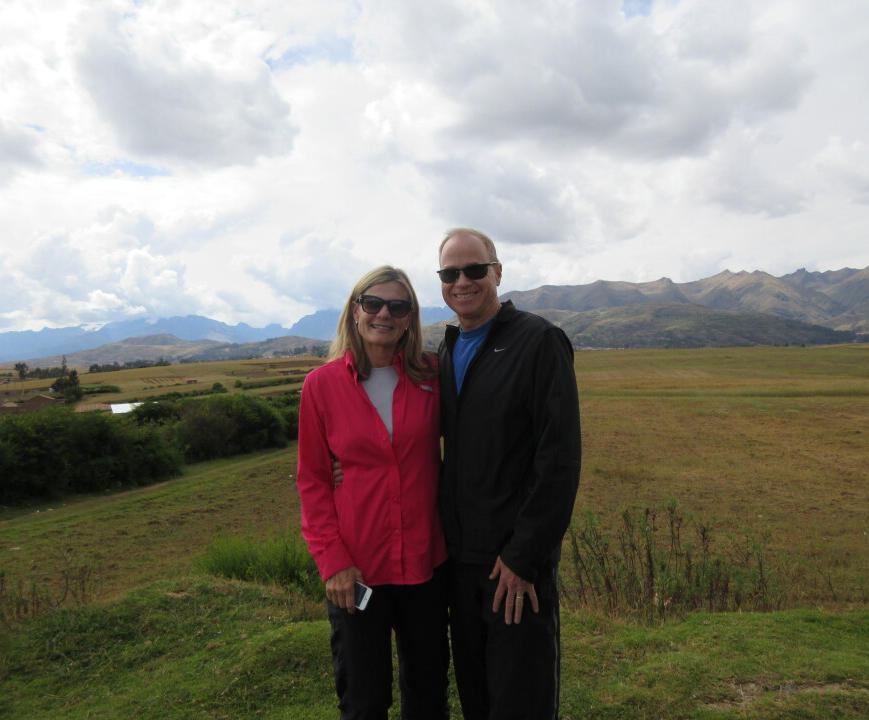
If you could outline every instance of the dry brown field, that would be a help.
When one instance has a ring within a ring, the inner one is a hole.
[[[713,523],[717,537],[724,543],[750,535],[764,541],[778,574],[786,581],[790,603],[866,603],[869,558],[869,344],[820,347],[770,347],[688,350],[587,351],[575,355],[582,410],[583,466],[577,511],[591,510],[602,514],[604,525],[615,528],[620,507],[660,506],[668,498],[674,498],[683,512]]]

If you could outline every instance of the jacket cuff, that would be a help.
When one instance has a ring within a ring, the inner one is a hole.
[[[511,553],[510,548],[504,548],[501,554],[502,563],[506,565],[511,571],[527,582],[535,583],[538,575],[538,568],[533,564],[522,560],[518,555]]]
[[[321,578],[324,582],[337,573],[347,568],[355,565],[355,562],[341,542],[337,542],[320,554],[315,560],[319,570]]]

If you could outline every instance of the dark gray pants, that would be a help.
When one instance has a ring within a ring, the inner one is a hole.
[[[328,602],[328,612],[331,625],[331,643],[335,680],[342,720],[386,720],[392,701],[392,668],[391,633],[395,632],[399,666],[399,682],[403,720],[443,720],[448,717],[447,693],[449,656],[447,630],[445,567],[440,566],[430,581],[416,585],[376,585],[366,610],[351,614]]]
[[[558,711],[560,659],[559,611],[557,585],[557,565],[541,571],[534,584],[540,607],[535,615],[526,596],[521,623],[505,625],[503,601],[498,614],[491,612],[497,581],[487,579],[492,567],[452,562],[449,584],[450,631],[456,680],[465,720],[556,720]]]

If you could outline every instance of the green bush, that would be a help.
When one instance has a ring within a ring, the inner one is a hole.
[[[260,399],[238,394],[221,394],[198,400],[187,400],[181,403],[179,410],[180,419],[175,426],[175,435],[187,461],[193,462],[235,455],[269,447],[283,447],[287,441],[283,419],[269,404]]]
[[[184,462],[194,462],[286,445],[288,430],[295,438],[298,422],[298,395],[276,404],[258,398],[225,392],[200,399],[144,403],[125,416],[116,417],[95,413],[74,414],[69,408],[55,407],[25,414],[0,415],[0,502],[17,502],[69,493],[93,492],[112,487],[146,484],[178,475]]]
[[[7,415],[0,418],[0,502],[14,502],[57,495],[70,492],[89,492],[126,485],[140,485],[172,477],[180,472],[182,461],[181,453],[164,431],[154,428],[142,428],[124,419],[92,413],[76,414],[69,409],[56,407],[26,414]]]
[[[300,371],[291,376],[252,381],[243,382],[239,380],[236,381],[236,386],[245,389],[252,389],[300,383],[306,375],[306,371]]]
[[[5,503],[29,497],[42,497],[59,491],[63,473],[62,439],[65,435],[73,414],[69,408],[54,407],[27,414],[13,414],[0,416],[0,497]]]
[[[132,410],[127,416],[131,421],[139,425],[157,424],[162,425],[173,423],[180,419],[180,412],[178,403],[171,401],[166,401],[158,402],[151,401],[143,403]]]
[[[295,439],[298,435],[298,424],[300,393],[299,390],[295,390],[274,396],[270,396],[264,399],[278,411],[285,424],[285,430],[287,437]]]
[[[80,386],[82,393],[86,395],[108,393],[117,393],[121,392],[120,386],[106,384],[96,384],[92,385],[82,385]]]
[[[126,457],[128,484],[144,485],[159,479],[163,479],[180,474],[183,464],[183,454],[170,433],[160,427],[138,427],[130,423],[125,423],[127,440]]]
[[[256,537],[252,532],[241,536],[223,534],[217,535],[197,562],[198,567],[208,573],[231,578],[296,588],[315,598],[324,598],[324,587],[315,564],[303,541],[294,534],[274,534],[265,538]]]

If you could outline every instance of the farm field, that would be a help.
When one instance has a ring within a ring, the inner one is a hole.
[[[220,383],[231,392],[248,392],[254,394],[266,394],[278,390],[283,391],[300,387],[304,373],[321,362],[320,358],[301,357],[297,358],[264,358],[218,362],[189,363],[94,373],[83,373],[79,376],[82,386],[109,385],[118,387],[120,392],[104,393],[87,396],[80,403],[112,403],[144,400],[171,392],[187,393],[197,391],[210,390],[215,383]],[[0,396],[5,400],[14,400],[41,392],[47,392],[54,379],[30,379],[23,381],[15,381],[5,385],[0,390]],[[299,382],[268,388],[256,388],[241,390],[235,387],[236,381],[256,383],[269,380],[290,379],[297,375]]]
[[[785,593],[782,612],[704,614],[665,619],[650,626],[591,612],[565,601],[563,716],[607,718],[861,718],[869,713],[869,628],[866,575],[869,559],[866,520],[869,507],[869,346],[836,347],[586,351],[575,356],[583,417],[583,469],[575,517],[589,510],[600,513],[604,528],[616,529],[621,507],[659,507],[672,498],[682,512],[709,520],[720,542],[750,534],[764,540],[769,563]],[[293,483],[295,446],[189,467],[182,477],[161,485],[25,508],[0,510],[0,563],[7,593],[39,588],[46,602],[59,597],[66,581],[80,582],[85,596],[71,592],[65,612],[41,612],[0,626],[0,643],[10,650],[0,664],[0,717],[223,717],[334,718],[326,615],[317,604],[280,589],[212,578],[196,570],[195,560],[217,533],[298,533],[298,501]],[[236,371],[254,368],[245,361],[198,374],[232,389]]]

